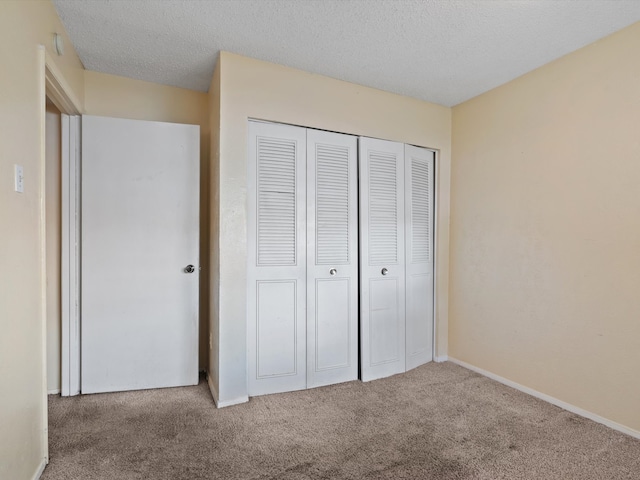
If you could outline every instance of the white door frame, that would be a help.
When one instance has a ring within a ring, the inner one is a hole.
[[[44,397],[42,403],[43,432],[41,440],[45,456],[44,461],[48,464],[48,410],[47,393],[47,287],[46,278],[47,274],[46,241],[45,174],[46,168],[45,113],[47,96],[62,113],[68,115],[79,115],[81,111],[81,103],[74,94],[70,86],[55,63],[53,58],[41,44],[38,48],[38,59],[40,67],[39,78],[39,118],[40,128],[39,189],[39,207],[40,211],[39,220],[40,278],[41,300],[41,328],[42,332],[40,349],[42,357],[42,391]]]
[[[439,186],[438,172],[440,151],[432,148],[421,147],[434,152],[433,167],[433,219],[432,232],[433,264],[433,300],[432,349],[432,362],[438,362],[439,358],[437,355],[437,335],[438,331],[437,326],[438,322],[437,309],[438,305],[437,286],[438,250],[438,244],[437,240],[438,236],[438,212],[439,204],[438,200]]]
[[[44,126],[44,107],[47,96],[61,112],[61,198],[62,207],[61,224],[61,370],[61,394],[65,396],[78,394],[80,389],[79,379],[80,365],[79,322],[79,270],[79,225],[78,221],[79,205],[79,186],[80,106],[78,99],[74,96],[70,87],[48,52],[41,46],[41,60],[44,72],[44,84],[42,90],[42,122]],[[41,161],[41,187],[43,202],[40,228],[43,233],[46,227],[46,214],[44,206],[45,180],[44,172],[46,163],[43,139],[43,151]],[[41,234],[43,285],[43,305],[46,306],[46,235]],[[43,308],[44,344],[44,381],[46,386],[46,333],[46,308]]]
[[[440,248],[438,240],[440,228],[439,226],[441,220],[439,212],[440,205],[439,194],[441,190],[440,179],[440,150],[427,147],[423,147],[434,152],[433,181],[433,229],[432,233],[433,237],[432,241],[433,253],[433,344],[432,346],[433,350],[432,361],[437,363],[446,361],[448,359],[447,355],[441,356],[438,355],[438,335],[439,331],[438,326],[438,311],[439,305],[438,294],[438,281],[439,277],[438,272],[440,267],[438,259],[439,248]],[[450,212],[449,208],[446,212]],[[446,324],[448,327],[448,319]]]

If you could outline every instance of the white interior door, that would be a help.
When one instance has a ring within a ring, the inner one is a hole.
[[[358,301],[357,204],[357,137],[308,129],[307,134],[307,365],[307,388],[349,381],[358,378]]]
[[[434,168],[435,153],[430,150],[405,144],[405,203],[406,247],[406,369],[409,370],[432,360],[433,354],[433,203]]]
[[[248,194],[248,232],[247,237],[248,277],[248,347],[249,369],[248,387],[250,396],[296,390],[306,388],[306,330],[305,326],[306,268],[306,179],[305,175],[306,141],[306,129],[284,125],[249,122]]]
[[[166,387],[197,384],[198,379],[199,189],[199,127],[195,126],[88,116],[84,116],[82,128],[81,292],[82,344],[81,371],[82,393],[88,393]]]
[[[359,144],[360,188],[360,273],[361,375],[363,381],[373,380],[405,371],[405,281],[404,200],[404,144],[362,137]]]

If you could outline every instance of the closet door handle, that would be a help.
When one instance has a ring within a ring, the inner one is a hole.
[[[388,271],[388,269],[386,268],[382,268],[381,273],[383,276],[387,275]]]
[[[335,276],[337,273],[337,269],[333,268],[331,268],[329,272],[331,276]]]

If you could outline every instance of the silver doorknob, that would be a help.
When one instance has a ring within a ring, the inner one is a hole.
[[[333,268],[331,268],[329,272],[331,274],[329,275],[335,276],[337,273],[337,269]]]
[[[385,274],[386,276],[388,272],[388,269],[386,268],[382,268],[381,273],[384,277]]]
[[[184,272],[187,273],[192,273],[196,270],[195,269],[194,265],[190,265],[192,264],[188,265],[184,268]]]

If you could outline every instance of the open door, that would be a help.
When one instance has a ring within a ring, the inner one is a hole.
[[[199,126],[88,116],[82,116],[81,291],[82,346],[81,392],[88,393],[193,385],[198,383],[199,197]]]

